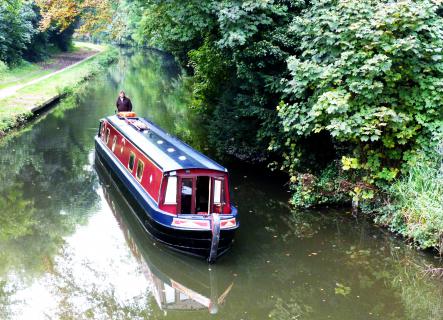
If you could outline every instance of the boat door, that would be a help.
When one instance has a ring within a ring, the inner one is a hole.
[[[178,193],[178,212],[181,214],[204,214],[219,213],[223,212],[223,207],[225,203],[224,198],[224,177],[216,177],[206,176],[183,176],[179,178]]]
[[[212,204],[211,210],[212,208],[211,213],[223,213],[223,210],[225,203],[224,185],[225,185],[223,177],[213,177],[211,183],[212,181],[211,190],[212,197],[211,206]]]
[[[179,199],[180,197],[179,206],[179,214],[191,214],[195,213],[195,185],[193,177],[182,177],[179,181]]]

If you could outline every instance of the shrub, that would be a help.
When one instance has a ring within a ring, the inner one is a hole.
[[[286,82],[285,92],[288,96],[278,109],[282,125],[287,136],[286,146],[290,155],[295,153],[301,138],[325,131],[329,133],[337,145],[341,145],[344,160],[355,164],[351,167],[343,163],[344,168],[359,172],[359,177],[366,183],[382,186],[396,179],[403,163],[413,156],[422,144],[428,145],[436,131],[442,131],[443,107],[443,20],[437,13],[438,5],[428,0],[381,1],[377,0],[317,0],[303,15],[294,19],[291,30],[298,37],[302,53],[288,59],[290,77]],[[296,155],[288,159],[289,164],[296,162]]]
[[[1,79],[3,74],[7,72],[9,69],[7,65],[2,61],[0,61],[0,79]]]
[[[411,161],[411,165],[407,173],[404,177],[398,180],[387,190],[390,197],[390,204],[386,206],[381,210],[381,215],[377,217],[377,221],[387,226],[393,231],[397,232],[406,237],[414,239],[421,248],[434,247],[443,250],[443,180],[442,157],[435,153],[430,156],[421,153]]]
[[[32,37],[36,31],[33,27],[32,20],[35,14],[29,4],[27,3],[22,6],[9,7],[5,4],[0,4],[0,60],[5,62],[8,64],[13,64],[18,62],[21,60],[22,54],[26,47],[30,42]]]

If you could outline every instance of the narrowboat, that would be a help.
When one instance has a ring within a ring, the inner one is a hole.
[[[218,271],[216,267],[209,268],[198,263],[191,258],[181,256],[175,252],[154,244],[149,237],[145,237],[146,232],[137,218],[145,213],[136,204],[123,194],[120,186],[107,169],[96,159],[96,168],[103,191],[103,195],[121,230],[132,254],[138,262],[155,299],[160,311],[171,313],[188,312],[192,311],[200,313],[205,311],[214,314],[224,305],[234,285],[234,277],[231,270]]]
[[[231,247],[235,232],[239,225],[236,208],[230,204],[229,182],[227,169],[166,132],[152,122],[131,112],[112,115],[101,120],[98,133],[95,138],[96,154],[127,190],[128,195],[134,198],[145,214],[140,220],[149,234],[158,241],[175,250],[204,258],[213,263]]]

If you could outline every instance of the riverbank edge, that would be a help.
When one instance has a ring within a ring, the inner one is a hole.
[[[55,94],[47,98],[42,102],[32,104],[28,109],[18,113],[11,112],[10,114],[6,116],[7,124],[2,127],[0,126],[0,139],[15,129],[22,127],[32,120],[41,115],[45,111],[55,106],[58,101],[67,96],[75,92],[75,87],[87,81],[93,77],[104,68],[114,63],[117,57],[117,52],[112,46],[105,46],[103,50],[76,63],[76,64],[69,66],[57,75],[63,75],[63,74],[84,66],[85,63],[89,63],[88,71],[83,75],[74,83],[63,87]]]

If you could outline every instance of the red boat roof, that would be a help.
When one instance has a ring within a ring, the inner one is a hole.
[[[182,141],[166,132],[149,120],[140,117],[134,118],[120,118],[114,114],[106,119],[129,140],[135,145],[157,164],[165,172],[186,169],[206,169],[227,172],[227,169],[211,159],[194,149]]]

